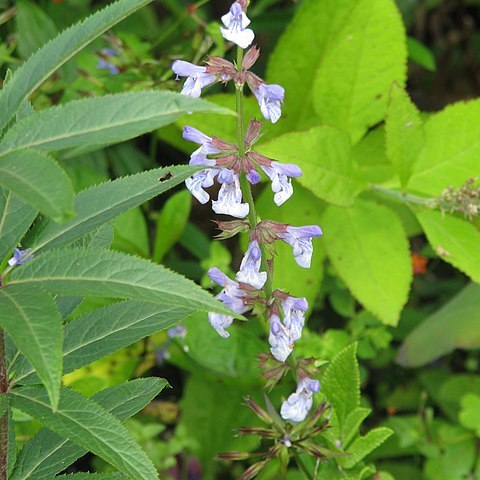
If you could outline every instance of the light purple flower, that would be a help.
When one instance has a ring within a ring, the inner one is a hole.
[[[276,84],[272,84],[268,85],[262,82],[258,87],[253,90],[253,92],[259,104],[262,113],[265,119],[269,120],[273,123],[277,122],[281,116],[281,108],[284,98],[285,92],[284,88]]]
[[[311,226],[296,227],[288,226],[286,228],[286,232],[277,234],[284,241],[293,247],[293,254],[298,265],[304,268],[309,268],[311,264],[311,260],[313,252],[312,238],[322,236],[322,229],[318,226],[315,225]]]
[[[173,72],[178,76],[187,77],[184,85],[182,89],[181,94],[195,98],[199,98],[201,94],[201,89],[213,83],[217,80],[216,76],[206,73],[206,67],[198,66],[188,62],[180,60],[177,60],[173,63],[172,68]]]
[[[220,27],[222,35],[226,40],[231,41],[243,49],[247,48],[253,41],[254,37],[254,32],[250,29],[245,28],[251,23],[239,3],[235,2],[232,5],[228,13],[222,16],[221,19],[226,28]]]
[[[239,176],[228,170],[225,169],[221,171],[222,177],[218,179],[222,184],[218,196],[218,200],[212,202],[212,208],[216,214],[224,214],[239,218],[243,218],[247,216],[249,212],[249,207],[248,203],[242,203],[242,192],[240,186]],[[231,181],[229,182],[225,181],[225,177],[230,174],[227,172],[231,172]]]
[[[219,169],[206,169],[196,173],[191,177],[185,180],[186,187],[191,193],[200,203],[205,204],[209,201],[210,197],[208,193],[203,188],[208,188],[213,185],[215,176],[219,173]]]
[[[13,256],[9,259],[8,264],[12,267],[16,265],[20,265],[31,259],[34,255],[28,253],[32,250],[30,249],[21,250],[17,248],[14,248]]]
[[[251,308],[242,300],[245,294],[238,283],[231,279],[217,268],[215,267],[209,269],[208,274],[211,280],[223,287],[222,291],[215,297],[232,310],[237,313],[242,314]],[[209,312],[208,315],[209,322],[219,335],[226,339],[230,335],[225,329],[231,325],[234,319],[233,316],[225,315],[213,312]]]
[[[285,361],[293,350],[293,341],[289,331],[281,322],[278,316],[273,313],[270,318],[270,331],[269,338],[270,350],[275,359],[281,362],[285,362]]]
[[[185,338],[187,331],[185,326],[181,325],[177,325],[177,326],[171,328],[167,330],[167,334],[169,338]]]
[[[239,272],[236,275],[237,281],[246,283],[258,289],[262,289],[267,279],[267,272],[260,272],[261,262],[261,251],[257,240],[253,240],[249,245],[248,249],[243,258],[241,263]]]
[[[195,165],[216,166],[216,159],[207,159],[207,155],[216,154],[220,153],[220,150],[212,145],[212,138],[193,127],[189,126],[185,126],[183,130],[183,139],[200,144],[201,146],[191,154],[189,165]]]
[[[300,339],[302,334],[302,330],[305,322],[304,314],[308,308],[308,301],[304,298],[297,298],[289,296],[281,301],[281,306],[284,313],[284,325],[290,332],[291,337],[294,342]]]
[[[293,193],[293,188],[290,177],[300,177],[302,174],[301,168],[294,164],[283,164],[278,162],[272,161],[270,166],[265,165],[261,165],[261,168],[270,179],[272,183],[272,190],[275,194],[274,197],[274,201],[278,207],[279,206],[289,199]]]
[[[104,69],[108,70],[111,74],[116,75],[120,72],[119,68],[115,65],[102,58],[101,57],[98,61],[97,65],[97,69]]]
[[[313,393],[318,393],[320,389],[320,381],[304,377],[298,384],[296,392],[290,395],[286,401],[282,405],[280,413],[283,419],[295,422],[302,422],[307,416],[313,404]]]
[[[249,171],[251,172],[246,173],[246,177],[247,179],[252,185],[257,183],[261,181],[261,178],[258,172],[254,169],[253,169]]]

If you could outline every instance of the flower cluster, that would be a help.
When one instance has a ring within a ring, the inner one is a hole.
[[[270,179],[275,205],[280,206],[293,195],[292,178],[299,178],[303,173],[298,165],[281,163],[256,152],[253,148],[260,135],[262,123],[252,119],[243,135],[243,112],[237,101],[237,144],[201,132],[190,125],[183,128],[183,138],[197,144],[198,148],[191,154],[189,164],[203,168],[186,180],[186,187],[200,203],[205,204],[211,199],[207,190],[217,182],[219,187],[217,200],[211,200],[214,213],[234,217],[234,220],[216,222],[221,232],[218,238],[229,238],[241,232],[249,232],[249,243],[234,280],[215,267],[208,271],[208,277],[222,289],[215,297],[232,311],[232,315],[209,312],[208,317],[209,323],[222,338],[229,338],[228,329],[233,323],[235,314],[240,315],[247,313],[264,316],[269,322],[268,337],[271,354],[263,353],[261,362],[268,364],[267,386],[273,386],[287,370],[293,370],[298,380],[297,389],[283,402],[280,413],[284,420],[297,423],[305,421],[313,405],[313,394],[320,391],[320,382],[311,377],[317,373],[311,367],[309,359],[292,360],[293,345],[301,338],[309,305],[306,298],[292,296],[281,290],[272,290],[272,277],[276,241],[282,241],[292,246],[294,259],[301,268],[308,268],[312,265],[313,239],[322,236],[322,230],[318,225],[297,226],[266,220],[261,222],[256,214],[249,185],[260,183],[262,176]],[[180,93],[193,97],[199,97],[203,88],[217,82],[227,83],[231,81],[235,84],[237,97],[242,94],[245,84],[249,87],[258,102],[262,115],[273,123],[281,119],[284,90],[280,85],[268,85],[250,70],[261,53],[255,45],[244,54],[240,51],[236,65],[222,58],[209,57],[204,67],[176,59],[171,68],[178,77],[187,77]],[[241,49],[249,48],[254,39],[254,32],[248,28],[250,21],[246,14],[247,0],[237,0],[222,18],[221,33],[225,39],[234,43]],[[312,418],[316,421],[326,409],[324,405]],[[291,437],[282,440],[284,446],[292,445]]]

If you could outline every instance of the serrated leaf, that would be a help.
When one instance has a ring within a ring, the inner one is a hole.
[[[368,128],[376,124],[384,118],[390,87],[394,81],[403,86],[406,80],[407,51],[405,31],[400,14],[393,0],[358,0],[348,13],[348,17],[335,33],[326,49],[316,74],[313,89],[313,101],[316,112],[323,122],[338,127],[349,133],[354,141],[360,139]]]
[[[461,402],[461,410],[458,417],[459,423],[466,428],[472,430],[476,432],[477,437],[480,436],[480,396],[472,393],[467,393],[462,397]]]
[[[415,169],[409,183],[409,189],[429,195],[439,195],[448,186],[459,187],[469,179],[480,175],[480,163],[478,159],[480,155],[480,100],[458,103],[448,106],[440,112],[431,116],[425,124],[425,132],[426,138],[425,145],[415,165]]]
[[[180,320],[191,314],[191,310],[167,306],[165,307],[133,300],[133,301],[120,302],[75,318],[65,325],[63,352],[63,370],[64,374],[71,372],[110,354],[145,337],[174,326]],[[11,380],[16,384],[30,384],[35,381],[32,368],[28,367],[18,374]]]
[[[338,274],[359,302],[385,324],[396,325],[401,311],[407,299],[412,278],[412,272],[408,241],[400,220],[391,210],[384,206],[364,201],[358,201],[352,208],[344,209],[330,206],[323,215],[322,224],[324,234],[322,238],[329,258]]]
[[[341,433],[341,442],[349,432],[344,431],[346,420],[349,414],[359,406],[360,398],[360,379],[357,359],[356,358],[356,344],[351,344],[337,354],[328,366],[322,379],[322,391],[333,408],[338,421],[338,425]]]
[[[366,435],[356,439],[347,450],[349,455],[338,460],[339,464],[346,468],[352,468],[362,460],[370,453],[383,443],[387,439],[394,433],[391,429],[384,427],[380,427],[369,431]]]
[[[343,436],[342,447],[347,450],[350,443],[357,434],[362,423],[367,417],[371,413],[371,409],[367,408],[358,407],[348,413],[343,428],[344,435]]]
[[[52,407],[56,408],[59,399],[62,368],[62,339],[63,335],[60,315],[52,297],[36,286],[30,285],[17,285],[15,286],[6,286],[0,289],[0,325],[11,336],[19,350],[35,369],[39,377],[46,388]]]
[[[8,82],[0,92],[0,132],[14,115],[22,102],[30,96],[32,92],[57,69],[89,43],[126,17],[150,2],[152,0],[119,0],[71,27],[63,32],[41,48],[24,63],[21,67],[17,69]]]
[[[480,231],[472,224],[465,220],[435,211],[420,211],[415,214],[425,232],[425,233],[430,244],[438,255],[446,262],[451,264],[467,275],[474,281],[480,283]]]
[[[25,242],[35,252],[46,247],[50,248],[67,245],[129,209],[137,206],[177,185],[197,171],[199,167],[181,166],[175,166],[150,170],[145,172],[103,183],[80,192],[74,198],[76,217],[71,220],[60,225],[45,219],[37,224]]]
[[[400,178],[402,186],[406,185],[413,171],[414,165],[425,142],[425,138],[423,126],[419,112],[405,91],[394,83],[390,92],[390,100],[388,105],[385,126],[387,155],[394,166]]]
[[[107,222],[109,223],[105,223],[96,229],[86,234],[80,238],[74,241],[69,247],[72,248],[87,248],[108,249],[113,241],[114,235],[114,228],[112,222]]]
[[[0,157],[12,151],[27,148],[54,151],[86,145],[107,145],[127,140],[161,127],[175,120],[188,112],[234,113],[201,99],[197,99],[169,91],[139,91],[94,97],[77,100],[37,112],[18,121],[5,135],[0,145]]]
[[[63,475],[52,477],[48,480],[58,479],[63,480],[126,480],[126,477],[120,473],[101,474],[83,473],[77,473],[75,474]]]
[[[183,307],[192,311],[213,311],[226,314],[232,314],[230,310],[193,282],[159,265],[154,264],[146,260],[111,251],[88,249],[78,249],[74,250],[51,250],[30,260],[12,271],[5,284],[10,285],[39,285],[51,292],[62,295],[95,296],[141,300],[162,305]]]
[[[44,153],[32,150],[21,150],[0,157],[0,186],[10,190],[19,197],[41,212],[57,221],[61,221],[73,215],[73,187],[68,177],[64,171],[53,159]]]
[[[259,150],[263,154],[281,162],[298,164],[302,170],[302,176],[295,180],[311,191],[318,197],[330,203],[340,206],[347,206],[352,204],[355,198],[366,186],[360,178],[352,159],[350,141],[347,135],[332,127],[317,127],[304,132],[295,132],[283,135],[262,145]]]
[[[480,323],[480,285],[471,284],[462,290],[445,304],[437,311],[431,314],[409,333],[398,352],[396,360],[400,365],[407,367],[419,367],[427,364],[442,356],[450,353],[457,348],[469,350],[480,348],[480,333],[477,328]]]
[[[74,391],[62,387],[58,409],[55,413],[49,408],[46,391],[41,387],[20,387],[12,390],[9,394],[13,406],[35,418],[59,435],[96,454],[130,477],[135,480],[150,480],[158,478],[155,468],[118,419],[110,413],[97,402],[86,398]]]
[[[4,189],[0,187],[0,263],[8,255],[12,252],[33,222],[37,214],[37,210],[21,200],[13,194],[10,190]]]

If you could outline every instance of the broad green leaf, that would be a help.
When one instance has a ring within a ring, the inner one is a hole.
[[[71,220],[60,225],[46,219],[38,223],[26,240],[26,244],[35,252],[45,247],[51,248],[67,245],[78,239],[124,212],[139,205],[179,184],[198,170],[198,167],[181,166],[154,169],[134,175],[103,183],[80,192],[74,198],[76,217]]]
[[[116,251],[120,251],[145,258],[150,258],[150,241],[147,221],[143,211],[139,206],[126,212],[116,218],[114,222],[114,239],[111,248]]]
[[[282,242],[276,242],[276,247],[277,254],[274,258],[274,288],[282,289],[297,297],[306,297],[312,307],[322,285],[324,273],[324,259],[325,255],[323,243],[323,238],[315,238],[313,242],[314,248],[311,267],[307,269],[299,266],[294,259],[292,247]],[[261,218],[287,223],[291,223],[295,226],[310,225],[322,225],[321,220],[322,202],[306,189],[298,185],[294,185],[294,194],[286,203],[279,208],[273,202],[273,194],[268,184],[255,202]]]
[[[408,241],[401,222],[391,210],[381,205],[359,200],[352,208],[329,207],[322,218],[323,240],[330,260],[334,268],[359,302],[385,324],[396,325],[401,311],[407,300],[412,276],[412,272]]]
[[[438,255],[446,262],[451,264],[467,275],[474,281],[480,283],[480,231],[472,224],[467,221],[435,211],[421,211],[416,214],[418,219],[424,230],[430,244]]]
[[[0,325],[11,336],[19,350],[36,370],[40,379],[45,386],[52,406],[56,408],[59,399],[62,368],[62,339],[63,335],[60,315],[53,298],[41,289],[33,285],[17,285],[15,286],[6,286],[0,289]]]
[[[63,438],[50,430],[43,428],[32,439],[28,441],[19,454],[16,466],[9,480],[42,480],[62,471],[78,458],[88,452],[68,439]],[[149,404],[163,389],[167,384],[163,379],[151,378],[135,380],[109,388],[95,395],[91,398],[108,412],[123,422]]]
[[[364,436],[357,438],[350,446],[347,451],[349,455],[338,459],[338,463],[347,468],[351,468],[358,464],[362,460],[370,453],[374,450],[394,433],[391,429],[384,427],[380,427],[370,431]]]
[[[480,164],[478,160],[480,156],[480,100],[469,101],[448,106],[442,111],[431,116],[425,124],[426,142],[417,162],[409,184],[409,189],[429,195],[439,195],[448,186],[459,187],[470,178],[480,175]]]
[[[349,133],[354,141],[360,139],[369,128],[381,121],[384,117],[390,89],[393,81],[403,86],[406,80],[406,71],[407,57],[405,32],[401,17],[393,0],[357,0],[350,11],[344,8],[344,13],[348,15],[344,23],[338,28],[321,58],[321,62],[315,76],[313,88],[313,101],[316,112],[323,122],[338,127]]]
[[[190,214],[192,198],[189,191],[185,190],[177,193],[167,200],[158,217],[156,223],[156,234],[152,259],[159,264],[165,255],[181,237],[185,229]]]
[[[53,151],[85,145],[106,145],[120,142],[132,138],[163,126],[174,121],[188,112],[203,112],[227,114],[233,112],[200,99],[196,99],[170,91],[139,91],[94,97],[77,100],[37,112],[18,121],[5,135],[0,146],[0,157],[10,152],[25,148],[32,148]]]
[[[480,436],[480,396],[472,393],[468,393],[462,397],[461,402],[461,410],[458,418],[461,425],[468,429],[473,430],[476,432],[477,437]]]
[[[18,0],[16,4],[18,11],[15,17],[18,40],[17,49],[22,58],[27,58],[46,42],[47,42],[58,33],[55,23],[52,20],[40,7],[33,2],[28,0]]]
[[[480,333],[478,327],[480,320],[480,285],[470,284],[438,310],[429,316],[408,335],[398,352],[396,361],[401,365],[407,367],[418,367],[429,363],[440,357],[452,352],[456,348],[469,350],[480,348]]]
[[[0,157],[0,186],[10,190],[23,200],[41,212],[57,221],[61,221],[73,215],[73,187],[67,175],[51,157],[44,153],[32,150],[21,150]]]
[[[85,248],[108,249],[111,245],[113,240],[114,234],[114,230],[112,222],[107,222],[102,225],[96,229],[86,234],[72,243],[68,248]]]
[[[89,473],[77,473],[75,474],[63,475],[52,477],[49,480],[57,479],[62,480],[126,480],[126,477],[120,473],[101,474]]]
[[[135,442],[121,422],[98,403],[88,399],[73,390],[62,388],[57,412],[52,412],[49,406],[46,391],[40,387],[20,387],[11,391],[9,395],[13,406],[37,419],[48,428],[52,430],[59,435],[96,454],[135,480],[150,480],[158,478],[155,468],[149,459]]]
[[[120,302],[75,318],[65,325],[63,351],[63,373],[66,374],[108,355],[145,337],[174,326],[180,320],[191,314],[191,310],[167,306],[163,307],[153,304],[131,300],[133,301]],[[32,368],[28,367],[14,377],[13,382],[17,384],[26,384],[35,382]]]
[[[56,294],[82,296],[98,296],[142,300],[162,305],[183,307],[192,311],[198,310],[232,314],[230,310],[193,282],[159,265],[154,264],[146,260],[111,251],[88,249],[78,249],[74,250],[51,250],[30,260],[23,265],[13,270],[6,283],[12,285],[39,285]]]
[[[322,391],[327,399],[332,406],[338,422],[338,426],[341,433],[341,442],[350,432],[344,431],[346,420],[351,412],[355,410],[359,405],[360,399],[360,379],[358,365],[356,357],[356,344],[351,344],[336,355],[328,366],[322,380]]]
[[[262,154],[284,163],[296,163],[302,168],[302,176],[295,180],[313,192],[316,196],[334,205],[343,206],[351,205],[358,194],[365,188],[365,184],[360,180],[351,156],[351,146],[348,136],[332,127],[317,127],[304,132],[294,132],[280,136],[261,146],[259,150]]]
[[[13,194],[10,190],[4,189],[0,187],[0,263],[10,254],[17,245],[34,220],[37,214],[36,209],[25,203]]]
[[[124,18],[150,2],[152,0],[119,0],[66,30],[41,48],[24,63],[20,68],[16,70],[12,77],[0,92],[0,132],[14,115],[21,104],[27,98],[57,69],[92,41]]]
[[[406,185],[412,173],[415,163],[424,144],[425,140],[423,127],[419,112],[405,91],[394,83],[390,92],[390,100],[388,105],[385,126],[387,155],[395,167],[401,181],[402,186]]]

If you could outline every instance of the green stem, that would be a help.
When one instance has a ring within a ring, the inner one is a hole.
[[[242,158],[245,154],[245,127],[244,108],[243,85],[236,85],[236,114],[237,112],[236,124],[237,144],[239,155]],[[244,200],[249,204],[249,211],[248,218],[251,228],[255,228],[259,222],[259,218],[257,214],[250,183],[247,180],[245,172],[242,172],[240,176],[240,184]],[[267,253],[265,247],[261,243],[260,247],[262,256],[261,270],[267,272],[267,280],[264,286],[264,291],[266,295],[267,299],[271,297],[273,289],[273,280],[267,260]],[[242,70],[243,56],[243,49],[237,47],[237,68],[239,72]]]
[[[7,480],[8,443],[8,409],[1,418],[0,416],[0,480]],[[8,384],[6,366],[5,343],[4,333],[3,329],[0,329],[0,395],[6,395],[8,388]]]
[[[403,203],[408,204],[412,204],[431,208],[435,201],[435,198],[430,198],[422,197],[410,194],[395,190],[388,189],[375,184],[371,184],[371,189],[377,192],[386,197],[401,201]]]

